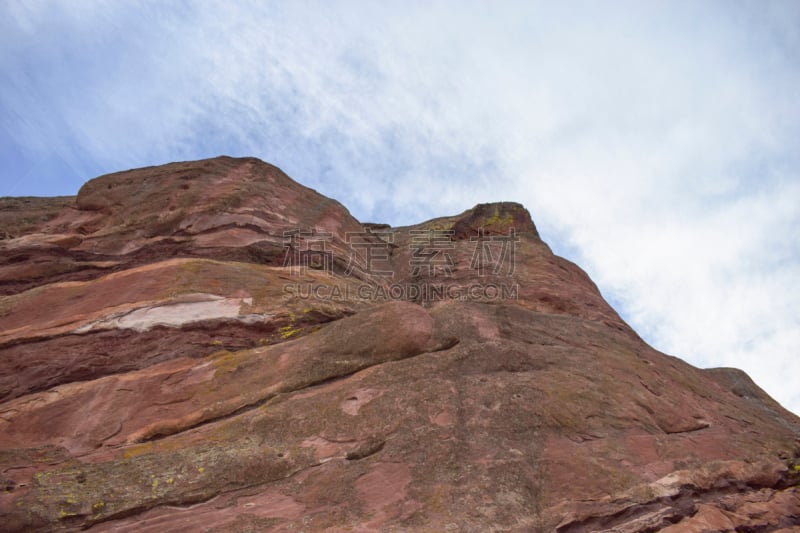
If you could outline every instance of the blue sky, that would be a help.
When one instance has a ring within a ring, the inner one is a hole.
[[[656,348],[702,366],[737,366],[786,406],[800,413],[800,312],[800,44],[800,3],[795,1],[499,2],[86,2],[11,1],[0,4],[0,196],[74,194],[86,179],[117,170],[218,155],[255,156],[280,166],[293,178],[343,202],[360,220],[404,224],[461,211],[479,202],[510,200],[524,202],[553,250],[582,265],[621,314]]]

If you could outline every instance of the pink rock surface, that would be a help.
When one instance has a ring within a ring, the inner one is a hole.
[[[651,348],[617,315],[581,268],[551,253],[524,207],[516,203],[482,204],[459,214],[403,228],[359,224],[342,205],[296,183],[275,167],[254,159],[221,158],[116,173],[91,180],[74,199],[0,199],[0,291],[0,522],[4,531],[613,531],[790,531],[800,526],[800,422],[736,369],[702,370]],[[289,247],[285,232],[314,229],[325,234],[324,255]],[[506,238],[514,238],[513,255],[499,261]],[[378,252],[371,268],[364,260],[368,247]]]

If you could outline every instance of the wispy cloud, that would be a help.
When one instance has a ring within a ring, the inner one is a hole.
[[[583,265],[624,315],[656,347],[702,366],[740,366],[787,406],[800,413],[800,394],[786,376],[799,375],[800,307],[800,106],[795,95],[800,82],[800,6],[794,1],[745,2],[389,3],[174,3],[168,10],[156,3],[13,3],[0,6],[0,143],[3,159],[1,194],[73,193],[84,180],[110,170],[218,154],[255,155],[281,166],[293,177],[345,202],[358,218],[400,224],[462,210],[480,201],[512,199],[525,203],[553,248]]]

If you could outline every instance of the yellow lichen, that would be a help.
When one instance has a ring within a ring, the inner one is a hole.
[[[279,328],[281,339],[286,339],[291,337],[297,334],[302,331],[302,328],[295,328],[290,325]]]
[[[499,226],[500,228],[495,229],[505,228],[509,227],[513,225],[514,221],[513,215],[510,213],[506,213],[505,215],[501,216],[498,208],[495,208],[494,214],[486,219],[485,224],[487,226]]]
[[[148,442],[131,446],[123,452],[122,457],[125,459],[129,459],[146,453],[152,451],[153,447],[152,443]]]
[[[225,350],[213,354],[213,362],[218,371],[227,372],[232,372],[238,368],[238,359],[235,353]]]
[[[78,515],[76,514],[78,513],[65,511],[66,510],[62,509],[59,512],[59,518],[62,519],[73,516],[74,516]]]

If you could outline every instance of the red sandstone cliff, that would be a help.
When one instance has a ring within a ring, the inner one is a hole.
[[[0,199],[0,523],[4,531],[177,531],[772,531],[800,526],[800,420],[773,401],[740,370],[702,370],[650,348],[619,318],[581,268],[551,253],[524,207],[513,203],[479,205],[463,213],[403,228],[360,223],[340,204],[294,182],[275,167],[257,159],[218,158],[115,173],[89,181],[74,199]]]

